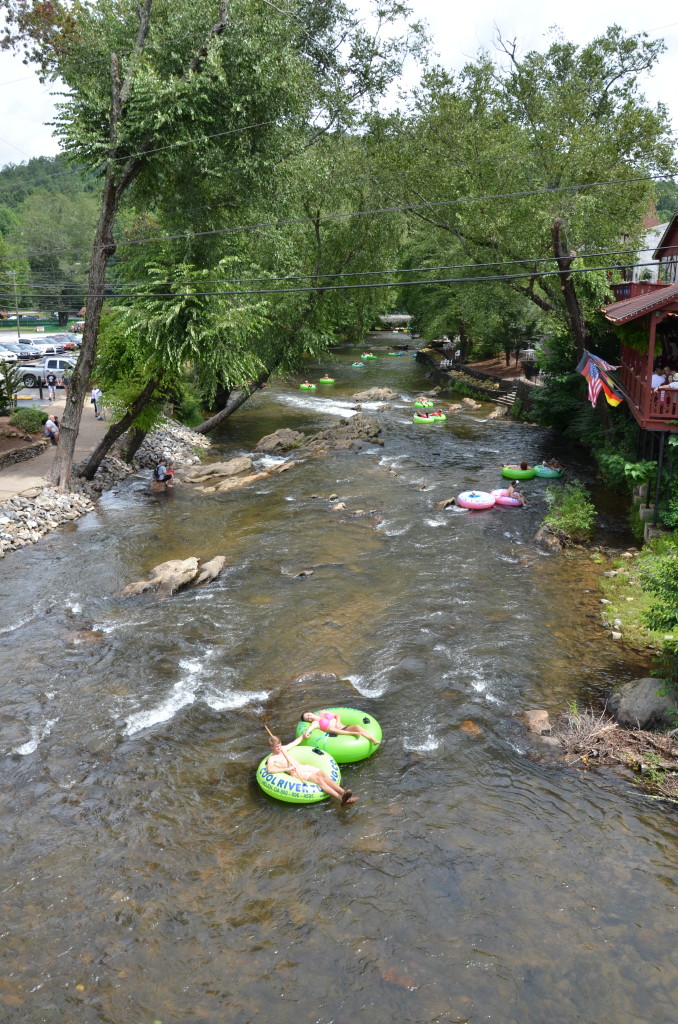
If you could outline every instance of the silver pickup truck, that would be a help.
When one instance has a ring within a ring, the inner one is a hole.
[[[48,356],[37,362],[21,367],[23,386],[29,388],[37,387],[46,382],[47,373],[54,372],[60,381],[64,373],[72,375],[76,365],[76,359],[68,356]]]

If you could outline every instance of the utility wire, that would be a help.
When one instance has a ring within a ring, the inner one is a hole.
[[[117,248],[141,245],[148,243],[164,243],[174,240],[191,240],[195,238],[274,228],[321,221],[334,220],[396,212],[406,212],[435,207],[444,207],[497,199],[516,198],[552,193],[566,192],[595,187],[614,186],[664,178],[668,175],[648,175],[625,179],[616,179],[547,188],[525,190],[421,203],[329,214],[323,214],[319,217],[293,218],[270,222],[262,222],[231,227],[198,231],[187,231],[163,235],[145,236],[115,243]],[[54,255],[59,253],[93,251],[90,247],[80,247],[25,251],[13,254],[7,254],[7,258],[27,256]]]
[[[193,298],[217,296],[240,296],[273,294],[277,296],[300,293],[322,293],[330,291],[341,291],[386,288],[394,288],[438,284],[451,284],[492,283],[535,277],[534,273],[516,273],[518,274],[491,275],[429,279],[409,281],[374,282],[366,283],[331,285],[318,287],[305,286],[288,289],[214,290],[215,291],[159,292],[154,291],[127,293],[92,293],[87,299],[101,298],[105,299],[134,298],[155,299],[160,298]],[[543,271],[539,277],[569,275],[618,270],[618,266],[612,265],[561,270]],[[641,264],[645,267],[660,266],[658,263]]]
[[[330,280],[349,277],[380,276],[387,274],[403,274],[449,270],[476,269],[534,263],[546,263],[555,261],[555,255],[545,257],[526,257],[509,260],[448,265],[389,268],[367,271],[346,271],[338,273],[252,277],[214,278],[207,278],[200,281],[180,280],[174,283],[186,285],[196,284],[243,283],[265,282],[270,283],[303,280]],[[61,282],[54,280],[39,284],[39,275],[27,282],[28,287],[49,291],[70,289],[80,294],[87,289],[87,282]],[[606,250],[578,253],[577,259],[591,259],[603,256],[630,255],[656,251],[657,246],[646,249]],[[134,286],[149,287],[148,278],[116,282],[112,281],[107,287],[115,288],[117,285],[130,287]],[[646,263],[624,263],[623,266],[649,266],[654,264]],[[542,272],[534,271],[532,276],[540,276]]]

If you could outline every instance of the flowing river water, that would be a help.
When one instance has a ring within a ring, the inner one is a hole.
[[[555,454],[594,489],[604,541],[623,546],[625,509],[594,482],[587,460],[547,431],[510,421],[485,421],[490,405],[434,426],[411,424],[410,396],[432,384],[409,354],[352,369],[357,350],[339,349],[330,365],[337,384],[308,395],[290,381],[261,392],[228,423],[210,458],[251,452],[258,437],[282,426],[319,430],[351,414],[350,394],[377,383],[395,387],[404,398],[380,414],[385,445],[313,458],[246,491],[199,496],[188,484],[167,497],[150,496],[148,476],[132,478],[104,496],[96,511],[3,561],[1,744],[3,755],[0,1020],[41,1024],[172,1024],[274,1021],[278,1024],[438,1024],[495,1021],[505,1024],[674,1024],[678,999],[675,817],[619,777],[575,771],[530,743],[514,716],[528,706],[558,711],[570,700],[596,700],[617,680],[644,673],[646,663],[610,640],[600,621],[596,565],[586,557],[541,556],[528,541],[545,512],[544,482],[529,481],[527,510],[436,511],[435,503],[472,486],[499,487],[498,465]],[[263,721],[290,739],[300,710],[336,704],[366,708],[382,723],[386,742],[375,755],[343,772],[361,802],[343,811],[333,801],[300,808],[272,801],[255,786],[254,769],[266,750]],[[229,568],[213,585],[160,602],[145,597],[123,602],[112,594],[168,557],[227,555]],[[331,510],[330,494],[376,515],[353,518]]]

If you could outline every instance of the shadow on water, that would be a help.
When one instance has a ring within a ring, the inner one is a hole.
[[[294,380],[266,389],[226,425],[212,453],[217,458],[251,450],[259,437],[283,425],[311,432],[352,413],[353,392],[384,382],[402,395],[380,414],[386,445],[306,461],[246,492],[199,496],[186,485],[164,502],[149,496],[147,479],[133,479],[105,496],[96,512],[4,562],[4,682],[0,732],[6,767],[1,823],[4,838],[2,1020],[245,1023],[274,1016],[282,1023],[501,1021],[505,1024],[673,1022],[677,973],[672,947],[676,899],[673,821],[616,778],[576,773],[532,748],[513,718],[525,706],[559,708],[574,696],[595,699],[615,682],[645,669],[638,659],[610,641],[600,626],[595,565],[583,557],[550,559],[528,543],[545,510],[543,483],[530,482],[528,510],[436,511],[436,502],[471,486],[494,488],[501,463],[555,454],[591,483],[592,467],[548,432],[510,422],[485,422],[489,406],[429,430],[411,424],[410,396],[432,385],[412,358],[384,356],[362,370],[350,366],[358,350],[339,350],[332,365],[332,393],[303,394]],[[348,811],[326,804],[298,808],[271,801],[254,785],[253,770],[265,751],[263,721],[290,737],[301,709],[336,703],[365,707],[380,720],[387,741],[375,756],[343,771],[361,802]],[[225,553],[230,567],[212,587],[164,601],[114,599],[114,592],[165,558]],[[624,512],[610,500],[605,513],[607,537],[624,539]],[[374,514],[357,518],[332,509],[331,495]]]

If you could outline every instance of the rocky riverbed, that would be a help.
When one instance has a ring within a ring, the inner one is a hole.
[[[209,447],[210,439],[178,423],[166,420],[160,428],[146,438],[136,455],[132,465],[112,456],[105,459],[91,482],[74,478],[73,491],[65,494],[48,485],[27,494],[15,496],[0,505],[0,557],[33,543],[55,528],[80,517],[94,508],[94,502],[101,494],[132,473],[155,466],[161,459],[170,460],[178,467],[191,465],[200,461],[200,452]]]

